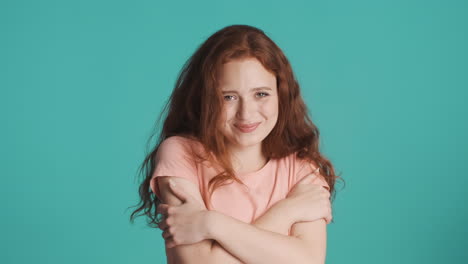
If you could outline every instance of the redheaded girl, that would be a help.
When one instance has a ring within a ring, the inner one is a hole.
[[[163,230],[168,263],[324,263],[326,255],[326,226],[332,219],[331,201],[334,193],[335,180],[340,177],[335,174],[332,164],[319,151],[319,131],[309,117],[296,80],[289,62],[279,47],[260,29],[245,25],[232,25],[224,28],[213,34],[200,46],[183,67],[168,103],[163,113],[167,113],[158,142],[143,163],[146,176],[139,189],[142,205],[132,215],[143,210],[153,225]]]

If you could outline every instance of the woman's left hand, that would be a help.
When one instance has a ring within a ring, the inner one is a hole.
[[[209,211],[203,206],[192,196],[183,192],[174,182],[169,185],[173,194],[179,198],[182,202],[182,204],[177,206],[165,204],[160,204],[157,209],[157,212],[163,214],[166,218],[159,224],[159,228],[163,231],[162,235],[166,242],[166,247],[171,248],[179,245],[196,243],[208,238],[209,231],[208,228],[209,227],[208,220]]]

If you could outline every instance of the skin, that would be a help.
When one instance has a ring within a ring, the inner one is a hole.
[[[169,263],[324,263],[326,247],[326,226],[325,219],[331,220],[331,210],[328,191],[317,184],[310,184],[314,177],[305,177],[291,189],[286,198],[273,206],[252,224],[245,223],[215,211],[207,211],[197,187],[181,177],[162,177],[160,185],[163,202],[156,210],[166,216],[160,227],[163,231],[162,235],[165,240]],[[244,59],[230,62],[224,65],[220,86],[225,100],[223,133],[229,138],[229,147],[235,172],[246,172],[258,170],[267,162],[261,151],[261,142],[270,133],[277,121],[278,113],[278,100],[275,76],[269,72],[255,59]],[[246,124],[260,122],[255,132],[244,133],[236,127],[240,124]]]
[[[254,171],[260,168],[266,163],[266,159],[261,152],[261,143],[268,135],[274,127],[278,118],[278,100],[276,78],[273,74],[267,71],[258,60],[250,58],[249,59],[237,60],[224,64],[222,73],[220,77],[220,88],[223,92],[225,102],[224,107],[224,123],[223,130],[224,134],[229,140],[229,149],[232,154],[234,169],[239,172],[243,172]],[[237,126],[255,123],[260,123],[258,127],[252,132],[248,133],[243,133]]]

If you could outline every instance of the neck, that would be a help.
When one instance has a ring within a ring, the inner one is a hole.
[[[253,172],[258,170],[262,168],[267,162],[267,158],[262,154],[261,143],[253,146],[247,147],[231,147],[230,150],[231,156],[231,160],[233,167],[234,171],[238,173],[244,173]]]

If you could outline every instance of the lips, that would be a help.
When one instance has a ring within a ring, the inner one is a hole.
[[[241,128],[252,128],[258,125],[259,124],[261,123],[259,121],[258,123],[244,124],[237,124],[234,126]]]
[[[256,122],[258,123],[242,124],[235,124],[236,129],[237,128],[242,132],[246,133],[254,131],[261,122]]]

